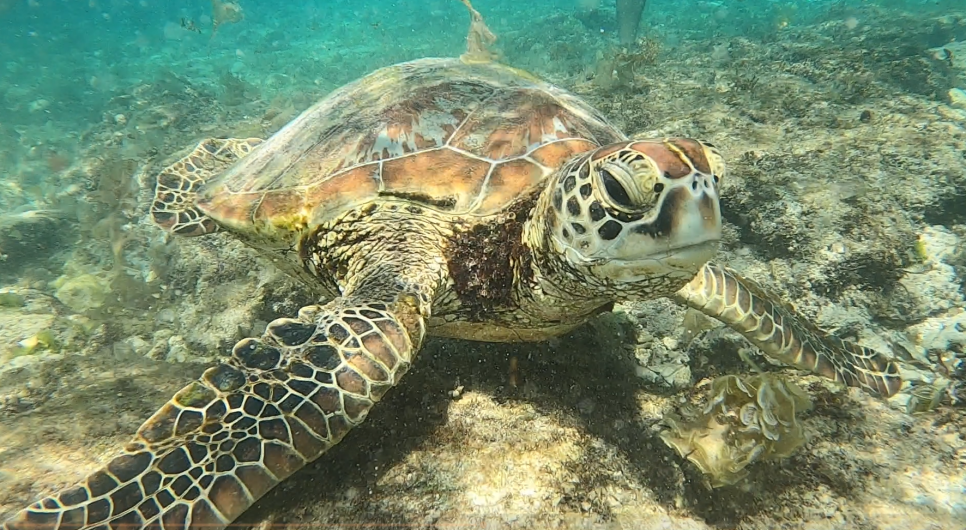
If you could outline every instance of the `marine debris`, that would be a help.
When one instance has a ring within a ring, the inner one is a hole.
[[[497,39],[496,35],[487,27],[481,14],[473,8],[470,0],[459,0],[466,6],[470,12],[471,18],[471,23],[467,38],[467,51],[459,57],[464,64],[472,64],[487,63],[497,59],[498,55],[489,49],[489,45],[493,44]]]
[[[806,438],[797,414],[812,407],[811,401],[804,391],[794,384],[776,375],[764,373],[748,376],[725,375],[711,381],[710,400],[700,416],[692,421],[686,421],[670,414],[664,418],[669,427],[659,435],[663,441],[697,466],[709,479],[712,488],[736,483],[748,474],[747,466],[758,461],[780,459],[788,456],[805,443]]]

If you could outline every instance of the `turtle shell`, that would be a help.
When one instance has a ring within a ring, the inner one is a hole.
[[[424,59],[383,68],[330,94],[203,186],[196,205],[221,225],[236,231],[278,235],[312,229],[350,209],[382,197],[414,201],[456,215],[484,216],[496,213],[536,186],[573,155],[626,137],[582,100],[527,73],[495,63],[468,65],[454,59]]]

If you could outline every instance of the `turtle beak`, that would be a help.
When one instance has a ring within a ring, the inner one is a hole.
[[[608,258],[594,268],[596,274],[621,282],[637,282],[667,275],[689,277],[716,254],[722,233],[722,222],[716,184],[711,175],[698,172],[694,172],[684,177],[666,180],[664,190],[650,216],[625,224],[623,236],[615,239],[610,247],[601,249]]]
[[[658,205],[658,213],[652,222],[642,222],[630,229],[631,235],[641,235],[649,240],[637,242],[647,248],[642,249],[646,254],[671,255],[677,252],[721,240],[722,220],[717,189],[712,176],[695,172],[682,179],[678,179],[668,186]]]
[[[725,170],[722,158],[714,148],[697,140],[685,139],[654,139],[634,142],[607,154],[596,168],[599,179],[597,197],[606,214],[596,246],[582,256],[592,262],[595,274],[620,282],[650,282],[661,276],[690,277],[715,254],[722,234],[722,221],[718,191]]]
[[[714,254],[721,238],[722,224],[718,193],[718,187],[725,170],[722,158],[712,146],[696,140],[679,138],[665,138],[632,141],[603,146],[567,167],[551,197],[551,242],[574,265],[587,268],[600,279],[623,283],[642,282],[655,290],[664,278],[675,278],[659,288],[673,291],[680,287],[680,280],[690,279]]]

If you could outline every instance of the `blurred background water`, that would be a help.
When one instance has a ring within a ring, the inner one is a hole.
[[[240,99],[265,101],[302,94],[297,107],[362,74],[394,62],[426,56],[453,56],[462,50],[465,7],[452,0],[385,1],[379,0],[271,1],[241,0],[244,20],[224,25],[212,35],[212,5],[204,0],[3,0],[0,6],[0,162],[6,170],[4,180],[37,181],[71,163],[84,143],[83,135],[94,123],[112,119],[126,98],[137,99],[147,85],[171,84],[175,78],[204,92],[223,93],[233,76],[241,87]],[[955,0],[884,0],[877,2],[841,0],[789,1],[753,0],[649,0],[640,35],[659,41],[666,55],[685,41],[707,41],[710,53],[729,38],[768,39],[789,28],[826,21],[854,21],[857,31],[872,21],[859,19],[858,10],[871,4],[927,16],[952,10]],[[491,0],[483,6],[509,63],[552,77],[570,75],[593,64],[598,51],[616,42],[613,1],[603,0],[515,1]],[[938,33],[932,41],[918,34],[907,44],[925,49],[945,44],[949,36]],[[183,90],[184,86],[170,86],[169,91]]]

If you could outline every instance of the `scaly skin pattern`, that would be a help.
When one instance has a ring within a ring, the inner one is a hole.
[[[218,231],[218,225],[194,206],[194,195],[203,184],[212,176],[225,169],[238,159],[246,155],[263,140],[256,138],[247,139],[208,139],[200,143],[186,156],[174,164],[164,169],[157,177],[155,201],[152,205],[153,218],[160,227],[174,234],[185,236],[197,236]]]
[[[340,441],[408,370],[424,338],[427,307],[420,304],[420,291],[408,289],[397,280],[406,277],[406,267],[380,267],[377,274],[359,276],[359,288],[325,305],[303,307],[296,318],[275,319],[261,337],[239,340],[228,360],[207,370],[200,379],[186,386],[146,422],[121,454],[80,484],[39,501],[2,525],[2,530],[123,528],[206,529],[225,527],[267,491]],[[377,250],[368,256],[381,257]]]
[[[729,269],[715,264],[708,264],[703,267],[694,280],[673,296],[675,300],[712,316],[732,327],[767,354],[790,365],[817,373],[850,386],[861,388],[873,394],[892,396],[902,384],[897,365],[873,350],[826,335],[795,315],[792,309],[775,302],[758,286]]]
[[[684,138],[629,140],[578,98],[506,68],[429,60],[390,67],[343,89],[314,106],[269,140],[207,140],[160,174],[151,215],[168,231],[195,236],[223,229],[265,253],[309,288],[335,297],[331,302],[303,308],[296,317],[274,320],[261,337],[239,340],[229,358],[180,391],[142,426],[122,453],[79,485],[37,501],[2,525],[2,530],[216,529],[225,527],[268,490],[340,441],[408,370],[427,334],[491,341],[534,341],[563,334],[621,301],[670,297],[727,323],[774,358],[882,396],[894,394],[900,383],[896,366],[873,351],[827,336],[738,274],[709,263],[717,248],[722,225],[718,191],[726,170],[721,156],[711,144]],[[356,99],[367,103],[357,111],[345,106]],[[412,87],[414,102],[401,96]]]

